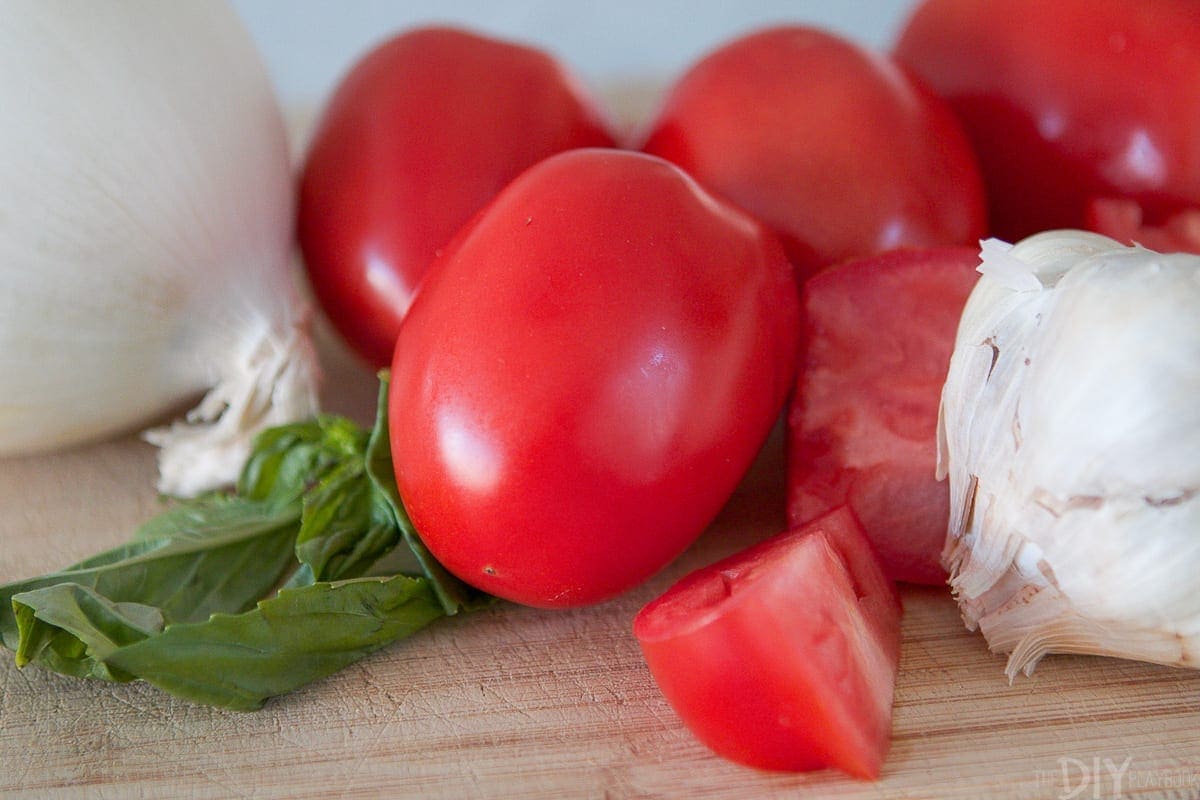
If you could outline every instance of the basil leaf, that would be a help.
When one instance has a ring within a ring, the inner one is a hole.
[[[78,677],[93,677],[118,681],[129,680],[132,676],[111,667],[104,661],[120,648],[144,639],[162,630],[165,624],[161,613],[156,607],[134,603],[115,603],[94,590],[76,583],[61,583],[14,595],[12,602],[20,638],[15,660],[18,666],[37,661],[58,672]]]
[[[389,433],[388,404],[389,373],[385,370],[380,372],[380,384],[376,420],[366,447],[366,471],[379,495],[424,574],[428,578],[445,613],[451,615],[480,608],[492,604],[496,598],[470,586],[453,575],[440,564],[421,540],[407,513],[400,496],[395,478]]]
[[[142,679],[189,700],[240,709],[255,709],[269,698],[326,675],[444,615],[481,606],[493,599],[459,582],[437,563],[414,531],[395,488],[387,431],[387,374],[382,374],[376,427],[371,433],[343,418],[327,416],[270,429],[259,436],[235,490],[183,501],[141,526],[129,542],[51,574],[0,586],[0,642],[15,652],[18,665],[35,664],[68,675],[115,681]]]
[[[74,584],[91,590],[115,603],[138,603],[158,608],[166,621],[189,621],[203,619],[216,612],[236,612],[250,608],[294,566],[293,544],[300,508],[273,509],[232,497],[208,497],[194,504],[166,512],[171,531],[168,536],[157,529],[168,527],[161,517],[152,524],[158,535],[151,538],[144,531],[130,543],[105,552],[53,574],[0,586],[0,642],[17,652],[21,641],[12,606],[14,596],[59,584]]]
[[[320,416],[315,419],[271,428],[259,434],[252,453],[242,471],[237,486],[238,496],[277,505],[286,505],[300,499],[313,482],[333,466],[343,461],[360,459],[369,434],[351,421],[342,417]]]
[[[386,644],[415,632],[443,614],[440,605],[425,579],[398,577],[365,579],[286,589],[241,615],[217,614],[202,622],[163,625],[152,607],[112,603],[91,589],[74,584],[61,584],[18,595],[13,599],[18,623],[25,633],[18,655],[19,666],[31,655],[64,674],[123,682],[137,677],[185,699],[240,710],[254,710],[268,699],[333,673]]]
[[[268,699],[336,672],[381,647],[412,634],[444,614],[426,579],[395,576],[388,578],[365,578],[282,590],[252,610],[238,615],[215,615],[205,622],[170,625],[162,633],[115,651],[107,660],[113,666],[187,700],[239,710],[256,710]]]
[[[367,476],[362,457],[336,466],[305,498],[301,526],[296,545],[296,555],[301,562],[309,567],[314,580],[334,580],[362,576],[400,541],[400,534],[393,517]]]

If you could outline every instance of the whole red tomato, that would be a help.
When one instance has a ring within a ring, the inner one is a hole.
[[[1113,234],[1132,233],[1140,224],[1166,228],[1183,238],[1189,228],[1170,218],[1200,206],[1200,2],[1184,0],[929,0],[918,7],[898,40],[895,57],[926,79],[956,110],[974,143],[984,172],[995,234],[1014,240],[1048,228],[1098,226]],[[1200,248],[1197,220],[1193,217],[1194,246]],[[1132,202],[1112,205],[1113,198]]]
[[[750,211],[780,234],[791,258],[803,275],[840,260],[899,247],[974,243],[985,231],[982,185],[974,157],[958,124],[946,106],[887,59],[830,34],[805,27],[779,27],[755,33],[727,44],[693,66],[671,89],[642,148],[682,166],[710,189]]]
[[[431,259],[464,223],[520,172],[549,155],[572,148],[613,144],[600,114],[575,79],[548,55],[530,48],[445,28],[426,28],[399,35],[369,52],[340,84],[319,123],[307,155],[300,187],[298,233],[310,280],[318,300],[339,332],[364,357],[377,367],[389,364],[400,322]]]
[[[438,258],[412,305],[398,338],[390,385],[390,434],[398,488],[415,527],[436,558],[461,579],[500,597],[535,606],[560,607],[597,602],[640,583],[678,555],[704,530],[734,490],[780,413],[795,369],[800,305],[790,266],[776,237],[744,213],[713,198],[684,173],[663,160],[632,152],[590,149],[555,155],[526,172],[499,194]]]

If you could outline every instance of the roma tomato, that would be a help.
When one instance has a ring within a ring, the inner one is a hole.
[[[1131,219],[1159,229],[1183,209],[1200,209],[1200,3],[1187,0],[930,0],[919,5],[897,41],[896,58],[927,80],[955,108],[974,144],[985,176],[994,232],[1012,241],[1049,228],[1117,225],[1103,231],[1118,234]],[[1112,208],[1094,210],[1093,202],[1125,198],[1138,207],[1114,217]],[[1193,226],[1193,246],[1200,248],[1200,237]]]
[[[417,295],[398,337],[390,389],[391,438],[398,488],[416,528],[437,559],[463,580],[500,597],[535,606],[569,606],[601,601],[646,579],[685,549],[716,515],[750,465],[783,405],[794,372],[798,333],[798,294],[783,250],[771,233],[743,213],[713,198],[680,170],[657,158],[636,153],[593,149],[560,154],[533,167],[500,193],[439,257]]]
[[[298,234],[313,291],[337,330],[372,365],[388,365],[400,322],[430,261],[464,223],[520,172],[549,155],[572,148],[613,144],[599,112],[577,81],[548,55],[526,47],[447,28],[425,28],[403,34],[380,45],[358,63],[337,88],[316,129],[304,166],[300,185]]]
[[[935,477],[939,404],[961,312],[978,277],[979,251],[965,247],[896,251],[840,264],[808,280],[803,292],[804,323],[800,367],[789,413],[788,468],[788,522],[799,526],[846,503],[862,524],[891,579],[927,584],[944,584],[948,576],[939,562],[948,526],[949,486]]]
[[[1137,201],[1129,198],[1095,198],[1088,203],[1084,227],[1129,245],[1135,243],[1159,252],[1191,252],[1200,254],[1200,206],[1179,210],[1153,224],[1146,222],[1145,211]]]
[[[802,275],[847,258],[899,247],[974,243],[985,231],[983,192],[976,162],[960,126],[946,106],[887,59],[832,35],[805,27],[780,27],[759,32],[729,43],[694,65],[671,89],[642,147],[681,166],[712,190],[744,208],[777,231]]]
[[[669,703],[698,738],[717,753],[736,762],[764,769],[801,771],[832,766],[857,777],[876,778],[889,745],[894,687],[899,663],[901,606],[893,585],[886,579],[853,515],[844,508],[686,576],[638,613],[633,628],[652,674]]]

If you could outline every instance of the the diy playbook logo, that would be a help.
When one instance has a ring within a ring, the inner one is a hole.
[[[1096,756],[1084,758],[1064,756],[1057,759],[1058,770],[1038,770],[1038,784],[1052,786],[1058,790],[1056,800],[1100,800],[1104,798],[1120,798],[1150,789],[1179,792],[1180,798],[1200,798],[1200,765],[1170,769],[1138,769],[1133,764],[1133,755],[1120,759]]]

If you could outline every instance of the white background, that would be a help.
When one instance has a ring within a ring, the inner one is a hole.
[[[888,48],[916,0],[681,0],[602,0],[596,3],[579,0],[305,0],[231,0],[259,46],[284,106],[292,109],[320,105],[350,65],[370,47],[393,33],[421,24],[447,22],[468,26],[482,33],[532,43],[554,54],[597,90],[606,91],[623,82],[636,81],[664,84],[709,50],[732,37],[766,25],[783,22],[817,25],[872,47]]]

